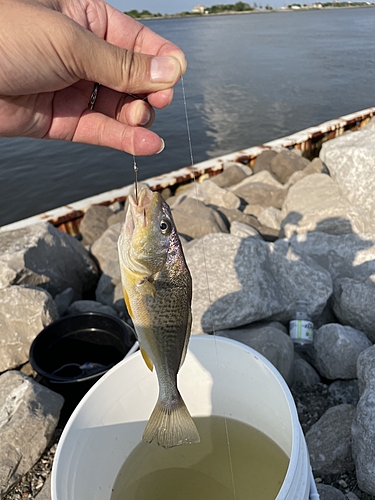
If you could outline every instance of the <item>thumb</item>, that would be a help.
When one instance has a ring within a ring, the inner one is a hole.
[[[75,51],[74,58],[76,66],[77,76],[82,79],[98,82],[116,91],[132,93],[150,93],[171,88],[179,79],[183,71],[179,60],[171,56],[154,56],[135,52],[117,47],[96,36],[88,31],[82,30],[83,43],[75,45]]]

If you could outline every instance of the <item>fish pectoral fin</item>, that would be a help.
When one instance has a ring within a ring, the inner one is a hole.
[[[124,286],[123,288],[123,294],[125,302],[129,315],[132,319],[132,316],[133,318],[132,311],[130,304],[129,296]]]
[[[144,360],[147,366],[150,370],[151,371],[153,371],[153,363],[150,358],[146,352],[143,348],[140,348],[141,353]]]
[[[192,320],[192,314],[190,309],[189,312],[185,338],[184,345],[181,358],[179,369],[180,369],[184,362],[186,357],[188,345],[190,337]]]
[[[137,283],[137,291],[142,295],[148,295],[154,298],[156,293],[156,289],[154,284],[146,278]]]

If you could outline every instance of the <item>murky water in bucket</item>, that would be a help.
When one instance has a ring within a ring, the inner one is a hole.
[[[266,435],[250,426],[235,420],[227,419],[235,494],[234,496],[224,418],[216,416],[194,419],[201,437],[201,443],[196,445],[186,445],[166,450],[154,444],[141,443],[137,446],[122,466],[114,485],[111,500],[231,500],[275,500],[283,482],[289,462],[288,458],[278,445]]]

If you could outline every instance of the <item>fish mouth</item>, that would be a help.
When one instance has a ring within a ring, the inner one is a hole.
[[[133,224],[135,221],[143,227],[146,227],[147,223],[147,215],[149,211],[155,196],[151,190],[147,188],[142,188],[136,200],[135,195],[130,195],[129,200],[129,206],[133,220]]]

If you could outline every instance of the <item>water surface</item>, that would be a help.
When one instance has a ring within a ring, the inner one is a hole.
[[[375,105],[374,89],[375,73],[375,8],[370,8],[286,12],[194,18],[154,20],[145,22],[152,29],[175,42],[185,51],[188,61],[188,70],[184,79],[194,158],[195,162],[259,144],[352,112]],[[21,138],[9,139],[1,138],[0,143],[0,226],[101,192],[129,184],[133,181],[133,163],[131,155],[106,148],[52,141],[41,141]],[[140,179],[170,171],[190,164],[190,157],[181,88],[178,84],[174,101],[168,109],[158,111],[154,129],[166,140],[166,149],[159,156],[138,158]]]

